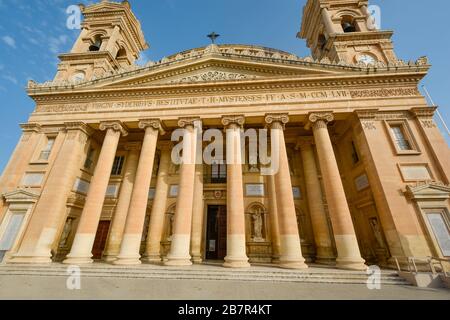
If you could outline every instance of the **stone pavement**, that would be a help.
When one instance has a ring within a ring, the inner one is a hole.
[[[37,266],[23,265],[25,266],[8,265],[0,266],[0,299],[137,299],[180,300],[280,300],[353,299],[439,299],[450,300],[450,289],[420,289],[408,285],[391,270],[382,270],[381,290],[369,290],[366,284],[368,276],[363,272],[354,272],[316,266],[300,271],[261,266],[255,266],[247,270],[235,270],[225,269],[215,265],[195,265],[191,267],[171,268],[152,265],[145,265],[130,267],[119,267],[99,263],[81,267],[80,290],[67,290],[67,265],[56,264]]]

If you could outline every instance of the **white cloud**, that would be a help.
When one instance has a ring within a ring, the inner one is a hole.
[[[61,35],[58,37],[50,37],[49,40],[49,48],[52,53],[56,54],[60,53],[62,49],[60,48],[68,42],[68,36],[66,35]]]
[[[145,52],[141,52],[140,55],[139,59],[136,62],[136,64],[140,66],[144,66],[149,62],[149,58]]]
[[[2,78],[11,82],[16,85],[18,84],[18,80],[13,76],[7,75],[3,75]]]
[[[10,36],[3,36],[2,39],[4,43],[5,43],[9,46],[13,48],[16,48],[16,43],[14,39]]]

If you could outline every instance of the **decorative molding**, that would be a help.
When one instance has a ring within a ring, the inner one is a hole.
[[[143,119],[139,121],[139,128],[144,130],[150,127],[151,128],[159,131],[161,135],[164,135],[165,133],[162,123],[160,120],[161,119]]]
[[[423,200],[439,200],[444,201],[450,198],[450,186],[438,181],[429,181],[425,182],[419,182],[414,185],[407,185],[405,194],[409,199],[418,201]]]
[[[110,129],[120,132],[124,137],[128,135],[128,132],[125,126],[119,121],[104,121],[106,122],[101,122],[99,128],[102,132],[103,131]]]
[[[228,128],[233,125],[236,125],[241,128],[244,126],[245,122],[245,116],[243,115],[225,115],[227,116],[223,116],[221,121],[224,127],[227,128]]]
[[[402,96],[414,96],[421,95],[417,88],[404,88],[388,89],[382,88],[384,89],[379,89],[357,90],[350,90],[350,94],[352,99],[361,98],[377,98],[381,97]]]
[[[209,71],[201,74],[188,76],[183,78],[171,81],[170,83],[175,84],[185,83],[206,82],[234,80],[255,79],[257,76],[251,76],[247,74],[239,73],[235,73],[219,71]]]
[[[36,203],[41,195],[25,190],[21,189],[17,189],[17,190],[3,194],[3,198],[4,197],[6,202],[9,203]]]
[[[94,130],[92,129],[87,125],[83,122],[66,122],[64,123],[66,131],[80,131],[84,132],[87,136],[91,136],[93,134]]]
[[[36,123],[26,123],[24,124],[20,124],[20,128],[21,127],[23,132],[33,132],[38,133],[40,132],[42,128],[40,124]]]

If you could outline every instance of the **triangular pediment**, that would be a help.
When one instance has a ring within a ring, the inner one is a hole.
[[[26,190],[20,189],[18,189],[13,191],[3,194],[4,199],[5,198],[6,202],[13,203],[33,203],[37,201],[40,195]]]
[[[321,67],[317,65],[293,64],[284,63],[280,61],[255,61],[225,57],[210,56],[199,59],[183,60],[158,64],[123,74],[123,76],[99,81],[95,87],[104,87],[104,88],[163,85],[171,85],[195,83],[205,83],[235,81],[257,80],[281,78],[304,78],[342,74],[343,70]]]
[[[450,198],[450,186],[437,182],[429,182],[425,183],[419,184],[415,186],[407,186],[407,192],[410,198],[418,200],[435,200],[440,199],[442,200]]]

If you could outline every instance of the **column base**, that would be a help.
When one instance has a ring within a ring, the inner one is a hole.
[[[193,256],[191,260],[193,263],[194,264],[202,264],[203,260],[200,256]]]
[[[141,258],[141,261],[145,263],[152,264],[160,264],[162,263],[162,259],[160,255],[149,255]]]
[[[174,259],[176,258],[168,258],[168,260],[166,261],[164,261],[164,265],[167,266],[192,266],[193,263],[192,262],[190,258]]]
[[[335,266],[336,264],[336,258],[334,257],[320,257],[318,255],[314,261],[314,263],[324,265]]]
[[[237,258],[230,258],[226,257],[225,260],[225,264],[224,262],[223,267],[228,268],[250,268],[251,266],[247,257]]]
[[[93,264],[94,260],[90,257],[68,257],[61,263],[65,264],[74,265],[89,264]]]
[[[309,268],[307,264],[305,262],[297,261],[280,261],[278,264],[279,267],[286,269],[307,269]]]
[[[115,261],[116,259],[117,261],[117,255],[113,255],[107,254],[109,255],[104,255],[102,258],[102,259],[104,262],[111,263]]]
[[[276,255],[278,256],[272,256],[272,261],[271,259],[272,264],[279,264],[280,262],[280,256]]]
[[[122,257],[118,256],[116,260],[111,264],[116,265],[138,265],[142,264],[141,259],[140,261],[140,256],[132,257]]]
[[[340,258],[336,259],[336,267],[340,269],[349,270],[361,271],[365,271],[369,268],[368,267],[363,259],[338,259]]]

